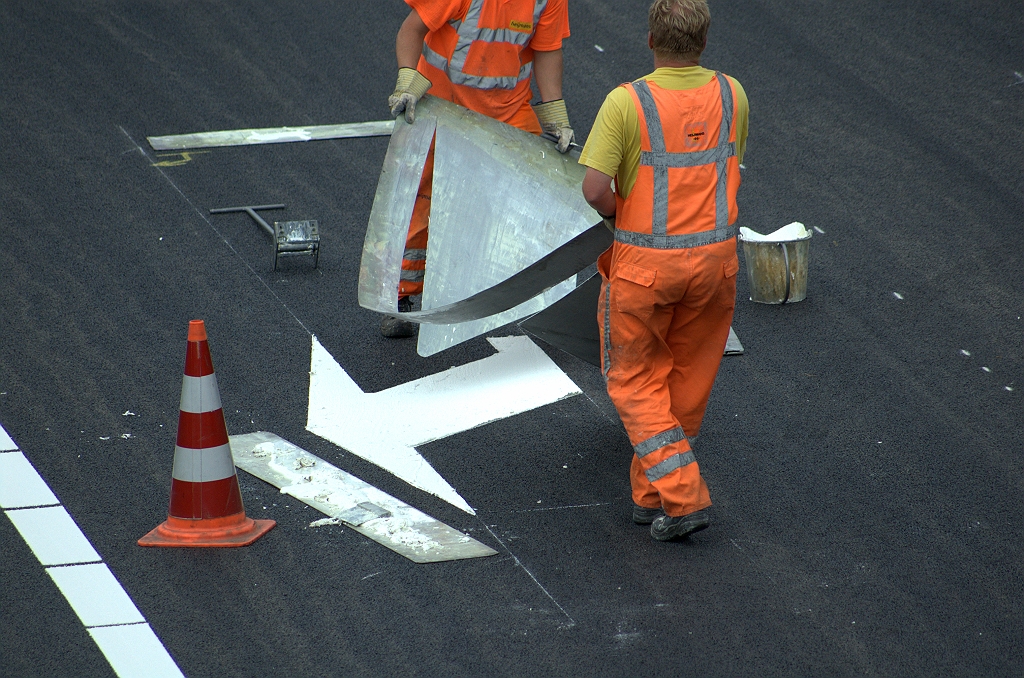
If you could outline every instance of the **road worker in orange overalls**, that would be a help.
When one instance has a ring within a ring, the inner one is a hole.
[[[597,317],[601,332],[602,367],[610,394],[634,448],[631,472],[634,523],[651,525],[651,536],[662,541],[683,537],[708,526],[711,500],[690,442],[698,433],[729,334],[735,304],[737,191],[747,130],[748,108],[745,92],[736,80],[699,66],[711,17],[706,0],[657,0],[650,6],[648,46],[654,51],[655,72],[611,91],[600,110],[579,161],[588,167],[582,188],[587,201],[614,226],[615,242],[597,262],[603,281]]]
[[[388,102],[394,117],[404,112],[407,123],[414,123],[416,103],[426,92],[537,135],[546,132],[557,138],[557,149],[565,154],[574,138],[562,96],[562,41],[569,36],[567,0],[405,0],[412,9],[397,34],[396,49],[399,72],[396,87]],[[422,294],[426,255],[433,166],[433,144],[426,162],[413,213],[402,266],[398,311],[412,310],[410,296]],[[416,334],[416,324],[389,316],[382,321],[381,332],[386,337],[407,337]],[[542,103],[530,106],[532,73]]]

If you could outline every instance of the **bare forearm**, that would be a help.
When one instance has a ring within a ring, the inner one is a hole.
[[[534,70],[536,83],[542,102],[557,100],[562,98],[563,56],[562,49],[551,51],[538,51],[534,53]]]
[[[416,11],[412,10],[400,28],[396,38],[396,55],[399,68],[416,68],[422,49],[424,39],[429,30]]]
[[[612,177],[588,166],[582,185],[583,194],[588,203],[600,214],[607,217],[614,216],[616,212],[616,202],[614,194],[611,189]]]

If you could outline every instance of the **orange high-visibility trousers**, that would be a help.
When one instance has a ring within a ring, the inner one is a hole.
[[[603,279],[597,317],[601,333],[602,366],[609,394],[618,411],[634,449],[630,476],[634,503],[645,508],[662,507],[668,516],[683,516],[712,505],[688,438],[697,437],[729,334],[735,303],[736,275],[739,266],[734,238],[724,242],[685,249],[663,250],[637,247],[617,242],[599,258],[598,267]]]
[[[422,294],[426,260],[431,195],[434,164],[434,142],[432,142],[426,161],[415,203],[406,242],[403,258],[399,290],[399,297]],[[538,119],[528,102],[506,123],[540,136],[541,128]]]

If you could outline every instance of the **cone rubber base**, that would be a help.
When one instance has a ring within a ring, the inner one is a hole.
[[[275,520],[256,520],[248,518],[244,512],[221,518],[195,519],[184,519],[168,516],[166,521],[137,541],[140,546],[169,547],[239,547],[249,545],[265,534],[277,524]]]

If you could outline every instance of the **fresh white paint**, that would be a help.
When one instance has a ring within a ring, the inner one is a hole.
[[[376,393],[364,393],[314,336],[312,342],[307,430],[385,469],[414,486],[438,497],[471,514],[476,513],[462,496],[416,451],[415,447],[530,410],[582,392],[528,337],[487,338],[497,350],[496,355]]]
[[[750,242],[789,242],[804,239],[812,235],[801,222],[793,222],[766,235],[761,234],[746,227],[740,227],[741,239]]]
[[[9,509],[39,506],[55,505],[59,503],[56,497],[21,452],[0,453],[0,508]],[[0,444],[3,439],[10,440],[6,433],[0,427]]]
[[[148,623],[94,627],[87,629],[119,678],[181,678],[182,674]]]
[[[89,564],[47,568],[47,572],[54,581],[86,627],[140,623],[146,621],[105,564],[100,563]]]
[[[102,559],[75,523],[64,507],[59,505],[50,507],[19,509],[7,511],[7,515],[42,565],[47,566],[97,562]]]

